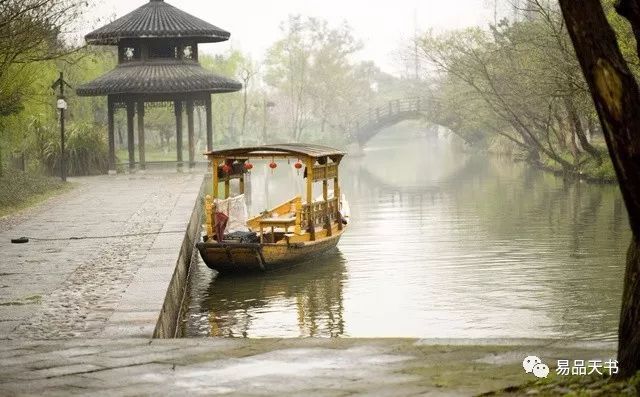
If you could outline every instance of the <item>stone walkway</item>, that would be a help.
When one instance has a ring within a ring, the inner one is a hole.
[[[0,339],[26,338],[43,339],[98,336],[110,326],[109,322],[125,294],[137,275],[144,271],[145,258],[153,253],[157,269],[146,269],[151,277],[161,269],[172,274],[188,222],[202,182],[202,174],[181,174],[173,172],[79,178],[72,180],[78,187],[18,216],[12,221],[0,222],[0,276]],[[169,283],[165,282],[147,296],[153,313],[142,314],[146,321],[144,331],[151,336]],[[9,239],[22,236],[63,239],[54,241],[34,239],[27,244],[11,244]],[[64,240],[71,237],[119,236],[124,234],[133,236],[94,239]],[[159,240],[163,242],[161,252],[149,252],[150,246]]]
[[[558,359],[593,359],[606,360],[612,357],[611,346],[580,346],[548,341],[490,340],[455,340],[449,341],[402,339],[219,339],[108,339],[75,339],[68,341],[17,342],[9,340],[0,346],[0,395],[92,395],[124,396],[151,395],[335,396],[361,395],[376,396],[469,396],[531,381],[536,378],[522,370],[522,358],[533,354],[552,364]]]

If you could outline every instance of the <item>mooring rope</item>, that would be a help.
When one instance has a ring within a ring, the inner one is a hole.
[[[76,240],[99,239],[108,239],[113,238],[132,237],[150,235],[169,234],[186,233],[186,230],[175,230],[171,231],[147,232],[139,233],[135,233],[114,235],[94,236],[77,236],[54,238],[49,238],[35,237],[25,236],[11,240],[11,242],[16,244],[23,243],[27,243],[32,240],[35,241],[63,241]]]

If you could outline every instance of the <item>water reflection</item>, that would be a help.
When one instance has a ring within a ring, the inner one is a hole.
[[[191,318],[186,336],[203,335],[233,337],[260,337],[273,336],[275,331],[280,336],[319,336],[338,337],[344,333],[342,285],[346,276],[344,259],[341,253],[336,250],[324,256],[322,263],[307,262],[305,265],[253,277],[248,283],[246,276],[228,276],[210,279],[209,284],[195,281],[193,287],[205,298],[197,302],[198,309],[191,308],[197,315]]]
[[[430,140],[407,130],[405,135],[383,135],[371,141],[364,157],[345,160],[342,187],[350,200],[353,222],[339,244],[339,251],[311,266],[301,266],[292,271],[251,278],[215,279],[204,265],[197,268],[191,290],[187,334],[260,337],[319,336],[507,337],[543,337],[600,340],[614,339],[616,333],[625,252],[630,237],[625,212],[617,187],[570,182],[506,159],[461,153],[445,142]],[[269,180],[272,204],[292,195],[290,184],[297,179],[294,171],[284,167],[274,174],[259,167],[253,178],[252,204],[259,210],[269,205],[264,195],[264,180]]]

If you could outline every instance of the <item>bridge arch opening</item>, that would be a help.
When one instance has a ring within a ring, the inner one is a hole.
[[[352,154],[361,154],[364,149],[370,141],[379,135],[395,129],[399,126],[408,125],[421,125],[419,128],[426,133],[430,133],[434,137],[446,137],[450,140],[452,136],[457,136],[454,132],[439,124],[434,116],[437,109],[428,98],[420,97],[412,97],[390,101],[385,105],[370,109],[362,114],[355,116],[348,130],[351,142],[349,150]],[[460,137],[463,143],[465,138]]]

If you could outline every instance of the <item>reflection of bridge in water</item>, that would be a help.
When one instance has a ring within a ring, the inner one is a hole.
[[[431,197],[436,196],[441,194],[442,186],[452,186],[464,184],[468,181],[470,175],[477,175],[480,170],[487,170],[487,165],[482,157],[470,156],[462,161],[459,167],[435,180],[433,184],[415,184],[403,186],[396,184],[391,180],[387,180],[371,171],[370,167],[363,166],[361,163],[346,172],[352,172],[361,185],[378,189],[385,194],[398,194],[410,196],[418,196],[422,195]]]

